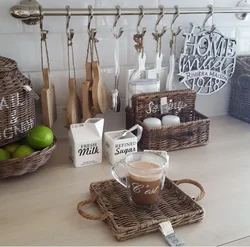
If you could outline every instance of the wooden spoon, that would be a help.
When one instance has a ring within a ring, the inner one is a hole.
[[[91,88],[93,83],[92,80],[92,66],[91,62],[86,62],[86,66],[85,64],[86,70],[86,79],[84,83],[82,85],[82,94],[83,100],[82,105],[83,121],[85,121],[89,118],[95,117],[96,115],[95,108],[94,110],[92,95]]]
[[[92,62],[93,77],[93,81],[92,92],[93,102],[94,108],[97,113],[103,113],[106,111],[108,103],[107,100],[107,94],[106,87],[101,77],[99,63],[98,61],[94,61],[95,62]]]

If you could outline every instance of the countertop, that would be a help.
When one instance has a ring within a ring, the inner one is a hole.
[[[112,178],[110,171],[111,166],[105,160],[102,164],[79,168],[74,168],[68,156],[67,140],[60,140],[57,148],[49,162],[34,173],[15,178],[0,180],[0,245],[116,245],[131,245],[135,246],[158,245],[166,246],[167,244],[159,232],[140,237],[122,242],[117,242],[104,222],[96,221],[91,221],[84,219],[77,213],[76,206],[79,201],[89,198],[89,184],[94,181],[98,181]],[[174,228],[187,245],[250,245],[250,157],[250,125],[227,116],[211,118],[210,143],[206,146],[170,152],[170,167],[168,171],[168,177],[172,179],[190,178],[196,180],[202,184],[206,191],[206,195],[199,203],[206,211],[205,217],[200,223]],[[190,185],[180,185],[186,193],[194,195],[199,191]],[[98,212],[98,210],[87,207],[88,212]]]

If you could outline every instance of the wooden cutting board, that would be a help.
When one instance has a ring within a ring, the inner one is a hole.
[[[66,108],[66,128],[69,128],[71,124],[80,123],[81,121],[81,114],[82,114],[81,110],[81,106],[79,98],[77,94],[76,87],[76,81],[74,78],[70,78],[69,81],[69,96]]]
[[[82,106],[83,120],[84,122],[89,118],[95,117],[96,115],[95,108],[94,110],[92,95],[92,90],[91,92],[93,82],[92,81],[92,66],[91,62],[87,62],[85,66],[86,66],[86,79],[84,83],[82,85],[82,99],[83,97]]]
[[[43,87],[41,91],[41,95],[42,115],[42,120],[44,125],[50,128],[52,127],[57,118],[56,106],[55,89],[54,84],[51,83],[49,77],[49,70],[50,69],[46,68],[42,70],[43,76]]]
[[[106,87],[101,77],[99,63],[98,61],[94,61],[95,62],[92,62],[93,77],[93,81],[92,92],[93,102],[94,108],[97,113],[104,113],[106,110],[108,105],[107,98],[107,92]]]

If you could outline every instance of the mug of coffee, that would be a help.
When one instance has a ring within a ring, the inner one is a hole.
[[[125,158],[113,166],[112,167],[112,174],[115,179],[123,186],[128,189],[128,192],[130,199],[135,206],[144,207],[150,207],[156,203],[160,197],[161,191],[164,185],[165,179],[165,173],[167,165],[167,159],[155,153],[139,152],[127,154]],[[125,173],[125,178],[119,176],[117,172],[117,167],[123,166]]]

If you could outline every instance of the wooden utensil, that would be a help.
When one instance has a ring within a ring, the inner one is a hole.
[[[66,128],[69,128],[71,124],[81,123],[82,113],[80,101],[77,94],[76,85],[76,77],[75,68],[74,57],[73,42],[72,42],[74,35],[74,30],[70,28],[70,31],[67,27],[67,31],[68,45],[67,44],[68,52],[68,62],[69,82],[69,95],[66,108]],[[70,47],[71,49],[71,55],[73,71],[73,77],[71,77],[70,72],[71,67],[70,64]]]
[[[98,61],[94,61],[93,63],[92,61],[93,78],[92,93],[94,108],[97,113],[103,113],[106,111],[108,103],[107,100],[107,92],[106,87],[101,77],[99,63]]]
[[[51,128],[55,120],[57,119],[56,106],[55,90],[54,86],[50,81],[50,66],[48,50],[47,41],[47,37],[48,31],[43,29],[42,20],[41,23],[40,29],[41,35],[41,44],[40,42],[41,48],[41,63],[43,78],[43,87],[41,91],[41,98],[42,114],[42,118],[43,124],[50,128]],[[43,51],[43,47],[44,45],[47,62],[47,66],[45,69],[44,66]]]
[[[66,127],[69,128],[71,124],[76,123],[80,123],[81,121],[81,106],[80,101],[77,94],[76,87],[76,81],[74,78],[70,78],[69,81],[69,96],[66,109]]]
[[[44,68],[42,72],[43,72],[43,87],[41,91],[41,95],[42,115],[42,120],[44,125],[50,128],[51,128],[53,124],[57,118],[56,105],[55,90],[54,85],[50,82],[49,75],[49,70],[48,68]]]
[[[92,80],[92,65],[90,62],[86,62],[86,66],[85,64],[86,70],[86,78],[85,82],[82,85],[82,96],[83,98],[82,105],[83,121],[85,121],[89,118],[95,117],[96,115],[96,113],[93,104],[92,93],[91,88],[93,83]]]

